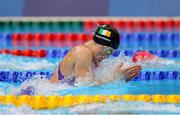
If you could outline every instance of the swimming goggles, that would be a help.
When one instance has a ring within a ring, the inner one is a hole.
[[[104,46],[104,49],[106,56],[109,56],[113,54],[114,50],[113,48],[106,46]]]

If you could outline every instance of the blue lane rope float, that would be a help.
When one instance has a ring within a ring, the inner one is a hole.
[[[170,48],[179,47],[180,45],[180,43],[176,41],[180,41],[180,34],[178,33],[172,32],[174,33],[120,33],[122,34],[121,37],[122,39],[121,44],[123,48],[136,48],[140,47],[149,48],[162,48],[166,47]]]
[[[162,32],[160,33],[121,33],[121,47],[124,48],[137,48],[141,47],[146,48],[175,48],[180,47],[180,42],[177,41],[180,41],[180,34],[177,32],[169,32],[164,33]],[[0,39],[4,41],[0,43],[1,44],[8,46],[13,44],[13,35],[15,34],[5,33],[4,34],[0,34]],[[79,36],[80,34],[77,34],[77,38]],[[47,35],[49,34],[45,34],[45,36]],[[65,33],[64,35],[66,35]],[[73,42],[72,40],[71,42]]]
[[[14,71],[0,71],[0,81],[5,82],[9,82],[11,83],[16,82],[20,82],[20,83],[26,80],[31,79],[32,79],[34,75],[43,75],[45,78],[50,79],[50,78],[53,73],[51,72],[46,72],[42,71],[38,72],[28,71],[24,72]],[[133,81],[152,80],[180,80],[180,72],[178,71],[143,71],[134,79],[133,80]],[[41,77],[43,76],[38,76]]]
[[[180,58],[180,51],[176,50],[149,50],[149,52],[160,57],[165,58]],[[47,57],[55,58],[59,58],[63,57],[68,53],[69,49],[64,49],[66,50],[48,50]],[[139,50],[118,50],[114,52],[113,56],[117,57],[118,56],[122,53],[126,56],[133,56],[137,51],[141,51]]]
[[[15,71],[0,71],[0,81],[9,82],[22,82],[29,79],[32,79],[33,76],[38,75],[42,75],[49,79],[52,74],[52,72],[46,72],[40,71],[42,72],[27,71],[23,72]]]
[[[134,79],[135,81],[140,80],[179,80],[180,78],[180,72],[178,71],[148,71],[150,72],[146,71],[141,71],[143,72],[140,72],[139,76]]]
[[[62,58],[68,53],[70,49],[51,49],[47,50],[43,49],[39,50],[29,50],[31,49],[22,50],[14,49],[16,50],[2,49],[4,50],[0,50],[0,54],[8,54],[20,56],[37,57],[46,58],[44,57],[51,58]],[[149,52],[160,57],[165,58],[180,58],[180,51],[178,50],[149,50]],[[131,57],[137,52],[142,50],[118,50],[114,52],[113,56],[117,57],[118,56],[121,54],[124,54],[126,56],[131,56]]]
[[[3,46],[4,48],[8,46],[9,46],[13,45],[11,44],[12,38],[11,34],[0,34],[0,42],[1,40],[0,45],[1,49]]]

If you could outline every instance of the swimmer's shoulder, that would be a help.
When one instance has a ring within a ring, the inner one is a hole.
[[[80,46],[77,46],[71,49],[72,55],[78,58],[82,58],[81,59],[83,58],[88,59],[92,59],[92,52],[87,48],[82,45],[78,45]]]

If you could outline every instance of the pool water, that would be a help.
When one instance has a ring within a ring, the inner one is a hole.
[[[69,86],[66,84],[53,84],[49,83],[49,80],[44,77],[39,77],[38,75],[33,77],[33,79],[28,80],[22,83],[14,83],[0,82],[0,89],[1,95],[14,94],[16,95],[20,90],[29,86],[34,86],[36,95],[110,95],[114,94],[118,95],[127,94],[180,94],[179,86],[180,88],[180,80],[161,80],[139,81],[131,81],[127,83],[121,80],[113,81],[109,83],[102,85],[86,85],[79,83],[76,84],[75,87]],[[34,110],[30,108],[25,106],[21,107],[16,107],[12,105],[5,106],[1,105],[0,111],[6,114],[11,114],[15,113],[23,114],[27,113],[32,114],[52,114],[89,113],[180,113],[180,106],[177,104],[164,104],[136,102],[129,102],[119,101],[117,102],[109,102],[105,104],[91,104],[81,105],[69,108],[60,108],[53,110]],[[0,55],[0,60],[1,70],[6,70],[29,71],[27,70],[36,71],[48,71],[52,72],[56,67],[61,59],[55,58],[56,59],[48,58],[36,58],[20,57],[9,55]],[[133,65],[131,61],[131,57],[127,57],[123,55],[117,57],[110,57],[109,59],[105,59],[102,63],[100,68],[95,71],[97,78],[104,79],[103,75],[110,73],[111,69],[119,63],[122,62],[126,62],[126,66]],[[180,65],[175,62],[179,60],[168,59],[164,60],[163,58],[163,63],[159,62],[158,66],[156,62],[146,63],[142,63],[143,67],[144,67],[143,71],[175,70],[180,68]]]
[[[31,78],[21,83],[8,82],[0,81],[0,95],[18,95],[21,90],[31,86],[35,95],[42,95],[46,96],[53,95],[58,95],[62,96],[67,95],[123,95],[128,94],[137,95],[141,94],[148,95],[160,94],[161,95],[180,95],[180,52],[180,36],[178,28],[174,23],[179,22],[178,18],[170,19],[174,22],[169,30],[163,29],[157,18],[149,19],[142,19],[145,25],[139,30],[135,30],[140,27],[136,24],[132,26],[130,22],[136,22],[135,20],[131,19],[126,20],[118,18],[112,22],[114,23],[121,33],[121,42],[118,53],[121,50],[128,50],[126,53],[131,56],[137,50],[149,50],[158,56],[166,57],[159,60],[152,60],[149,62],[137,63],[143,66],[142,72],[167,72],[170,78],[173,78],[171,72],[176,71],[178,79],[161,79],[154,80],[142,79],[131,81],[126,83],[122,80],[122,76],[119,76],[117,80],[112,81],[102,85],[94,85],[94,83],[87,83],[81,82],[75,83],[74,87],[64,84],[59,83],[55,84],[51,84],[48,78],[51,76],[39,75],[35,75]],[[45,58],[26,57],[3,54],[0,55],[0,71],[21,72],[33,71],[34,72],[48,72],[52,73],[66,53],[65,49],[70,49],[72,46],[86,42],[92,34],[97,26],[95,23],[100,23],[98,18],[93,18],[96,20],[88,19],[93,24],[88,24],[88,20],[81,19],[75,20],[67,18],[64,19],[58,18],[53,21],[49,18],[46,19],[47,21],[38,18],[32,19],[15,20],[11,17],[10,19],[1,21],[0,32],[0,53],[2,49],[15,50],[15,49],[26,50],[37,50],[42,49],[48,52]],[[180,114],[180,104],[154,103],[147,103],[138,101],[134,102],[130,101],[117,101],[113,102],[109,101],[106,103],[102,103],[84,104],[72,107],[66,108],[47,109],[41,110],[35,110],[25,105],[20,107],[17,107],[13,105],[0,105],[0,115],[18,114],[37,114],[41,115],[48,114],[48,115],[59,114],[118,114],[122,113],[127,114],[169,114]],[[109,58],[102,61],[100,68],[94,70],[95,75],[95,79],[99,79],[107,81],[107,76],[110,75],[113,69],[122,62],[124,63],[123,67],[135,65],[131,60],[132,58],[122,54],[119,56]],[[122,28],[119,24],[120,21],[124,22],[124,26]],[[164,22],[167,27],[169,23],[165,18]],[[153,25],[152,26],[148,21],[152,21]],[[150,29],[148,29],[149,25],[150,24]],[[0,76],[2,78],[2,73]]]
[[[116,102],[111,102],[104,104],[93,104],[81,105],[70,108],[64,108],[45,110],[33,110],[29,107],[25,106],[19,107],[15,107],[11,105],[5,106],[1,106],[0,110],[4,113],[2,114],[14,114],[16,111],[16,114],[37,114],[41,115],[48,114],[75,114],[73,113],[80,114],[100,114],[98,113],[105,114],[122,114],[120,113],[127,114],[173,114],[179,114],[180,108],[180,106],[179,105],[169,104],[155,104],[151,103],[135,102],[129,102],[120,101]]]

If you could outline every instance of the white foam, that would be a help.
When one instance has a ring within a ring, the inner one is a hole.
[[[57,94],[57,92],[58,92],[65,89],[72,88],[66,84],[62,84],[56,83],[58,84],[52,84],[46,79],[42,79],[43,76],[34,76],[33,79],[26,81],[23,83],[18,87],[9,86],[10,90],[9,94],[15,94],[21,90],[21,89],[25,89],[29,86],[31,86],[35,88],[36,94],[48,95],[53,94]],[[123,62],[124,66],[123,64],[124,69],[126,67],[135,65],[136,64],[132,62],[130,57],[124,56],[123,54],[118,57],[114,57],[113,59],[107,59],[103,60],[99,68],[98,68],[94,71],[95,73],[95,79],[99,79],[108,80],[108,78],[115,67],[116,67]],[[16,70],[17,68],[21,70],[22,68],[29,69],[35,69],[45,68],[55,67],[56,64],[51,63],[44,59],[40,60],[36,60],[34,63],[31,58],[30,61],[20,62],[20,59],[18,63],[21,63],[18,65],[14,64],[16,67],[15,66]],[[163,65],[173,64],[174,62],[170,60],[161,60],[157,62],[156,60],[152,61],[153,62],[139,63],[144,67],[142,68],[157,67],[155,68],[166,67]],[[14,68],[13,64],[14,63],[9,63],[9,66],[7,62],[8,61],[4,62],[1,59],[0,64],[5,63],[7,64],[6,67],[9,68]],[[80,86],[87,85],[87,84],[84,84],[83,82],[82,82],[75,83],[75,86]],[[92,82],[88,84],[88,85],[95,85]],[[119,76],[119,79],[122,79],[120,78],[124,76]],[[1,56],[1,58],[6,58],[2,56]],[[27,67],[22,67],[25,65]],[[120,84],[124,84],[123,82]],[[13,60],[14,61],[17,59]]]
[[[102,104],[103,103],[85,104],[76,106],[69,108],[61,108],[46,110],[33,110],[32,108],[25,105],[20,107],[16,107],[12,105],[1,106],[0,109],[0,114],[6,115],[13,114],[22,115],[29,114],[33,115],[46,114],[50,115],[59,114],[100,114],[141,114],[179,114],[180,112],[180,107],[179,105],[171,104],[162,104],[152,103],[136,102],[132,102],[118,101],[116,102],[110,102]]]
[[[53,63],[51,62],[46,59],[40,58],[41,59],[35,58],[21,57],[6,55],[0,55],[0,66],[1,64],[0,69],[3,70],[41,70],[55,68],[55,67],[57,64],[58,63]]]
[[[118,113],[140,113],[147,112],[151,113],[152,112],[156,113],[160,112],[165,113],[176,113],[180,112],[180,107],[173,104],[154,104],[150,103],[134,102],[123,102],[119,101],[121,102],[109,102],[106,104],[97,104],[81,105],[68,109],[70,114],[71,113],[80,113],[78,114],[85,113]],[[0,69],[21,70],[33,70],[46,69],[55,68],[55,66],[60,62],[50,62],[46,59],[27,59],[23,57],[23,61],[22,62],[22,58],[12,57],[14,56],[1,55],[0,58]],[[33,86],[35,89],[35,93],[38,95],[51,95],[56,94],[57,96],[59,91],[63,93],[66,89],[70,89],[75,88],[67,85],[68,84],[52,84],[46,79],[41,78],[41,77],[37,76],[32,78],[35,78],[27,81],[26,81],[19,86],[15,86],[9,85],[5,89],[10,92],[7,93],[10,94],[17,94],[21,89],[25,89],[29,86]],[[113,58],[113,60],[109,59],[104,59],[99,69],[95,70],[95,77],[98,79],[106,79],[107,75],[111,73],[116,66],[123,62],[125,63],[124,67],[135,65],[136,64],[131,62],[131,58],[123,55],[121,55],[118,57]],[[0,110],[2,112],[6,114],[39,114],[44,112],[46,110],[39,112],[41,111],[35,111],[30,108],[26,107],[26,106],[18,108],[13,106],[3,106]],[[144,67],[142,68],[147,68],[151,67],[156,68],[167,68],[175,63],[174,61],[165,60],[157,61],[155,60],[151,62],[141,63],[140,64]],[[63,112],[59,109],[55,110],[46,111],[45,113],[50,114],[60,114]],[[5,94],[5,93],[4,89],[0,89],[0,94]],[[77,86],[84,84],[82,83],[77,83]]]
[[[64,90],[67,89],[72,88],[72,86],[69,86],[69,85],[65,83],[66,84],[54,83],[50,83],[50,81],[43,76],[37,75],[38,76],[34,76],[33,79],[28,80],[22,83],[19,87],[15,87],[11,88],[11,89],[10,93],[13,94],[17,94],[21,91],[19,90],[25,89],[30,86],[31,87],[33,87],[36,95],[56,95],[54,94],[58,95],[58,91]]]
[[[60,60],[56,59],[52,62],[47,59],[41,58],[35,58],[23,57],[7,55],[3,54],[5,55],[0,55],[0,69],[3,70],[44,70],[48,69],[52,71],[52,69],[56,69],[55,68],[58,64]],[[124,55],[122,52],[121,55],[112,59],[106,59],[102,61],[101,66],[98,70],[100,70],[97,72],[104,71],[100,73],[105,73],[105,74],[109,73],[109,71],[112,71],[113,67],[117,66],[118,65],[122,62],[124,62],[124,66],[126,67],[132,65],[136,65],[131,61],[131,57],[124,56]],[[165,68],[172,67],[173,64],[174,68],[176,66],[180,66],[177,62],[173,60],[169,60],[161,58],[162,59],[156,60],[152,60],[148,62],[136,63],[143,66],[143,68]],[[108,72],[107,71],[108,69]]]
[[[3,115],[16,115],[14,114],[19,115],[28,115],[26,114],[30,115],[28,114],[33,115],[37,115],[38,114],[34,109],[33,111],[30,107],[26,106],[16,107],[12,105],[7,105],[0,108],[0,114]]]
[[[0,89],[0,95],[4,95],[4,93],[3,89]]]

